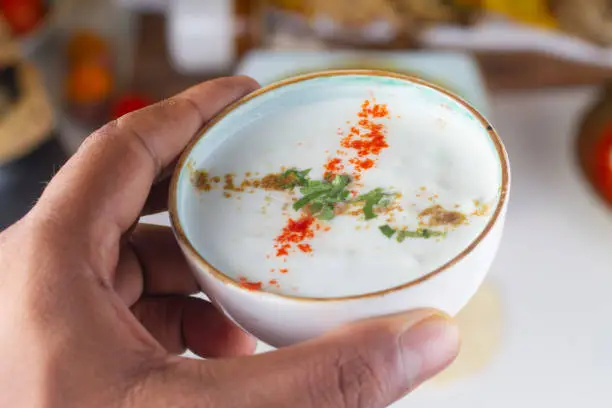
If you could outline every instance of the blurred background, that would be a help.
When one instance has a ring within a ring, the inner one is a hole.
[[[420,76],[460,95],[488,116],[500,133],[509,151],[513,173],[513,185],[505,237],[488,282],[458,318],[464,334],[464,350],[449,372],[396,406],[427,407],[514,407],[518,404],[536,407],[605,407],[612,397],[609,381],[612,376],[612,326],[607,315],[612,308],[612,85],[612,0],[57,0],[0,0],[0,231],[25,215],[48,181],[93,129],[105,122],[169,96],[193,84],[222,75],[246,74],[266,84],[292,75],[335,68],[381,69]],[[148,220],[167,225],[166,214]]]

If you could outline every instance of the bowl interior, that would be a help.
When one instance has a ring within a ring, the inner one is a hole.
[[[248,174],[278,173],[280,168],[319,169],[333,152],[341,133],[351,126],[363,101],[384,102],[389,107],[388,134],[402,134],[401,154],[391,160],[381,160],[380,168],[388,161],[389,186],[409,185],[414,190],[413,205],[423,207],[435,202],[446,206],[471,205],[475,197],[489,203],[491,214],[496,214],[504,181],[503,147],[494,138],[487,122],[462,101],[418,80],[413,81],[401,76],[353,72],[340,74],[307,75],[262,89],[219,115],[186,151],[175,179],[174,209],[184,237],[202,260],[218,272],[238,282],[246,275],[249,281],[264,282],[263,290],[287,294],[289,286],[297,297],[343,297],[375,292],[405,284],[441,267],[478,239],[488,224],[495,222],[495,217],[481,217],[470,222],[473,227],[455,230],[452,240],[423,240],[409,244],[414,258],[380,262],[394,257],[379,242],[379,229],[374,225],[362,240],[366,246],[351,248],[343,261],[329,254],[319,256],[321,264],[307,265],[309,273],[277,273],[284,267],[271,260],[272,241],[259,239],[272,231],[271,239],[281,228],[289,210],[260,191],[226,194],[232,198],[224,200],[220,195],[202,193],[193,186],[194,169],[205,169],[210,177],[219,176],[224,185],[226,174],[233,174],[237,183]],[[356,267],[365,265],[371,270],[382,268],[399,272],[378,274],[377,279],[354,273]],[[347,237],[333,231],[326,235],[324,245],[329,248]],[[444,177],[439,177],[437,167],[426,162],[433,154],[445,168]],[[286,264],[293,270],[306,264],[305,258],[297,257]],[[427,139],[445,141],[436,145],[424,143],[422,150],[407,148]],[[337,217],[334,221],[345,234],[351,221]],[[423,185],[433,188],[439,194],[418,194]],[[332,276],[320,265],[332,265],[336,273]],[[392,172],[397,163],[403,163],[403,173]],[[260,211],[268,213],[256,221],[252,215]],[[369,256],[358,255],[370,249],[375,251]],[[465,160],[466,155],[474,155],[478,160]],[[453,191],[448,200],[444,197],[446,191]],[[428,170],[426,178],[422,174],[424,169]]]

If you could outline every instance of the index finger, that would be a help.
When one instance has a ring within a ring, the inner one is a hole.
[[[127,230],[138,217],[153,183],[166,167],[176,158],[199,129],[225,106],[254,90],[260,85],[248,77],[227,77],[200,84],[163,102],[125,116],[106,125],[91,135],[78,151],[51,181],[34,210],[52,215],[59,225],[74,227],[78,231],[85,229],[86,234],[79,234],[84,239],[89,239],[100,244],[100,240],[114,239]]]

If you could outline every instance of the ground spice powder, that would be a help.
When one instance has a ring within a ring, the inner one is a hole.
[[[340,149],[336,151],[336,156],[329,158],[323,169],[324,178],[330,179],[337,175],[345,174],[349,165],[353,168],[351,174],[353,180],[359,180],[363,172],[374,167],[379,156],[383,150],[389,146],[386,140],[386,127],[378,120],[389,117],[389,112],[386,104],[378,104],[374,101],[366,100],[361,104],[361,110],[357,113],[358,120],[357,124],[350,127],[349,133],[340,140]],[[291,252],[297,250],[307,254],[312,252],[312,246],[305,242],[313,238],[316,231],[321,228],[311,215],[306,213],[297,220],[289,219],[281,234],[276,238],[274,247],[277,257],[286,257]],[[352,191],[353,197],[358,191]],[[339,131],[339,135],[343,136],[343,132]],[[330,230],[328,226],[324,231]],[[276,182],[280,181],[276,177]]]
[[[373,167],[382,151],[389,147],[386,137],[386,126],[378,120],[388,118],[389,114],[388,107],[384,104],[378,104],[373,101],[365,100],[362,104],[361,109],[358,113],[358,124],[350,127],[348,134],[340,141],[341,148],[344,149],[337,152],[338,156],[349,156],[348,162],[353,168],[352,175],[355,180],[359,180],[363,172]],[[324,166],[325,176],[329,178],[341,173],[341,171],[347,167],[342,158],[338,157],[331,157]]]
[[[439,205],[435,205],[425,209],[419,213],[420,225],[432,227],[441,226],[457,226],[463,224],[467,221],[466,215],[458,211],[450,211]]]
[[[275,247],[277,257],[286,257],[296,247],[306,253],[305,249],[310,249],[310,245],[304,243],[304,242],[313,238],[316,225],[315,219],[310,214],[303,214],[299,219],[295,220],[289,218],[280,235],[275,238]]]
[[[240,277],[239,280],[239,285],[249,290],[261,290],[263,285],[261,281],[256,282],[252,282],[248,281],[246,277]]]

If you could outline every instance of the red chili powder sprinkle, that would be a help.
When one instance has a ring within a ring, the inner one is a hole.
[[[272,285],[277,285],[278,283],[279,282],[275,279],[273,279],[269,281],[269,284]]]
[[[356,167],[356,168],[364,170],[369,169],[373,167],[375,163],[372,159],[368,158],[360,160],[360,159],[353,158],[348,161]]]
[[[348,135],[341,139],[340,143],[343,149],[354,151],[355,156],[347,161],[355,168],[352,176],[359,181],[362,172],[374,166],[378,155],[389,146],[386,140],[385,131],[385,127],[382,123],[378,123],[375,119],[389,117],[389,112],[386,105],[374,103],[369,100],[365,100],[362,105],[361,109],[358,113],[358,126],[351,126]],[[337,174],[344,169],[345,165],[339,157],[333,157],[324,165],[325,177],[329,177]],[[346,151],[337,151],[339,156],[346,155]]]
[[[276,256],[279,257],[288,255],[294,244],[299,244],[306,240],[312,239],[314,236],[315,220],[310,214],[304,214],[297,220],[289,219],[286,225],[283,229],[280,235],[276,237],[274,247],[276,250]]]
[[[281,268],[279,271],[282,273],[288,273],[288,269],[286,268]]]
[[[384,125],[374,120],[390,116],[386,104],[379,104],[366,99],[362,104],[361,109],[358,113],[358,125],[351,126],[348,134],[340,140],[341,149],[336,152],[337,156],[330,158],[324,166],[324,177],[328,179],[341,173],[349,163],[354,169],[352,175],[355,180],[359,180],[362,172],[374,166],[382,150],[389,146],[386,140]],[[304,242],[313,238],[315,232],[322,228],[310,214],[306,213],[296,220],[289,218],[280,235],[276,237],[274,246],[277,257],[286,257],[297,248],[304,253],[312,253],[311,245]],[[352,157],[347,162],[343,162],[342,156],[347,156],[350,152]],[[286,274],[288,269],[284,268],[279,271]],[[331,227],[325,226],[323,231],[328,231]],[[356,190],[352,192],[353,196],[357,194]]]
[[[342,147],[356,150],[358,156],[379,155],[383,149],[389,147],[385,137],[383,124],[375,123],[368,119],[362,119],[358,124],[366,131],[362,133],[349,133],[346,137],[341,140]]]
[[[302,252],[307,253],[311,253],[312,251],[312,249],[310,245],[308,244],[298,244],[297,246]]]
[[[239,280],[239,284],[246,289],[255,291],[256,290],[261,290],[262,286],[262,282],[261,281],[257,282],[252,282],[248,281],[246,277],[240,277]]]
[[[344,167],[341,159],[336,157],[329,160],[325,166],[325,171],[324,176],[325,178],[329,178],[334,176],[344,169]]]
[[[286,256],[288,255],[288,249],[290,249],[291,245],[289,244],[283,244],[282,246],[278,247],[276,255],[277,257]],[[275,247],[277,247],[276,244]]]

